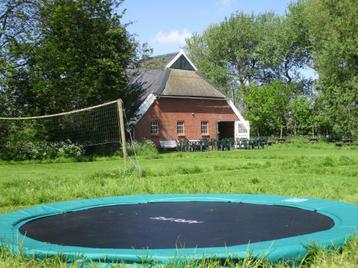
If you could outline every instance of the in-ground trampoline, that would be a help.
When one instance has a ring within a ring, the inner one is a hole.
[[[358,206],[334,201],[279,196],[261,195],[160,195],[126,196],[75,201],[47,204],[0,216],[0,243],[4,243],[15,250],[22,249],[28,254],[42,257],[60,254],[69,259],[83,257],[97,261],[103,260],[110,261],[139,262],[145,261],[162,262],[169,262],[179,258],[197,259],[204,258],[242,258],[248,255],[259,258],[267,258],[272,261],[298,259],[305,257],[307,246],[314,244],[324,248],[336,248],[343,245],[347,239],[358,233]]]

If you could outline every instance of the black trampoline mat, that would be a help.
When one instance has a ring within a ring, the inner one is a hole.
[[[218,247],[231,246],[273,240],[327,230],[334,226],[334,221],[329,217],[316,212],[285,206],[264,205],[222,202],[159,202],[153,203],[106,206],[77,211],[36,219],[21,226],[20,232],[33,239],[44,242],[67,246],[77,246],[95,248],[129,249],[133,248],[140,249],[193,248],[198,247]]]

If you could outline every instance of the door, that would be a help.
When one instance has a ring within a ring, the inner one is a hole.
[[[217,123],[218,135],[217,139],[233,138],[235,137],[235,122],[233,121],[221,121]]]

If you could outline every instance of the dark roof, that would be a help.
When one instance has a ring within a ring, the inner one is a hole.
[[[169,53],[167,54],[154,56],[144,60],[140,63],[141,68],[152,69],[165,69],[166,65],[179,53],[175,52],[173,53]]]
[[[159,95],[162,90],[164,89],[165,85],[168,75],[169,70],[165,69],[146,69],[142,68],[135,71],[134,76],[132,76],[130,83],[132,86],[141,91],[141,101],[145,100],[149,94],[153,93],[155,95]]]
[[[172,53],[153,57],[143,61],[140,64],[140,68],[132,71],[131,84],[140,89],[142,93],[141,100],[144,101],[150,93],[159,96],[203,97],[212,98],[225,98],[225,96],[218,90],[199,73],[197,71],[166,68],[167,64],[179,53]]]

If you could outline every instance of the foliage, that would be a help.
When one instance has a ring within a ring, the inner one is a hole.
[[[313,110],[312,104],[312,100],[308,98],[302,96],[298,96],[292,99],[288,105],[290,119],[289,123],[293,131],[293,135],[301,135],[306,134],[311,131],[314,124],[314,114],[312,114]]]
[[[8,85],[9,79],[14,69],[23,64],[23,62],[15,60],[9,53],[10,47],[10,43],[15,40],[19,41],[22,39],[34,40],[35,36],[33,29],[35,26],[37,19],[36,11],[39,6],[39,1],[31,0],[4,0],[0,2],[0,116],[8,116],[16,113],[17,107],[14,106],[14,95]]]
[[[128,118],[133,115],[138,105],[139,92],[137,88],[128,87],[127,68],[136,64],[138,55],[145,56],[150,50],[147,46],[140,47],[121,21],[124,13],[120,9],[121,0],[98,0],[84,1],[62,0],[4,0],[0,5],[0,116],[12,117],[42,115],[68,111],[102,103],[106,101],[122,98],[125,103],[125,111]],[[1,157],[17,159],[38,159],[72,155],[77,152],[71,152],[70,148],[52,142],[53,138],[45,134],[53,132],[50,125],[34,125],[26,130],[9,129],[1,123],[0,128],[0,144],[5,143]],[[33,131],[32,135],[25,131]]]
[[[280,134],[279,132],[287,123],[288,118],[289,88],[285,83],[276,81],[270,84],[262,86],[251,86],[245,98],[247,108],[246,112],[247,118],[251,123],[252,131],[258,136],[265,135],[269,135],[273,133]]]
[[[200,71],[210,78],[211,80],[220,85],[225,89],[225,93],[236,102],[239,94],[238,89],[244,89],[246,84],[252,81],[257,74],[255,66],[257,61],[257,47],[260,37],[258,23],[254,15],[247,15],[243,13],[239,13],[226,19],[218,25],[209,26],[205,31],[202,36],[194,35],[191,39],[187,40],[187,47],[194,62],[198,66]]]
[[[358,2],[354,0],[346,0],[335,2],[327,0],[299,0],[290,4],[284,17],[270,13],[254,14],[235,13],[218,24],[209,26],[202,35],[194,34],[187,42],[187,47],[194,62],[203,73],[213,82],[220,86],[223,92],[235,102],[252,122],[254,129],[259,132],[274,134],[282,125],[282,120],[276,120],[266,123],[268,118],[274,118],[267,109],[267,105],[264,98],[266,87],[276,81],[285,82],[290,91],[286,109],[277,109],[283,113],[278,117],[285,118],[289,109],[289,116],[286,120],[288,134],[306,133],[314,131],[324,135],[357,136],[358,126],[358,55],[358,20],[356,15],[358,11]],[[318,80],[314,83],[302,75],[302,70],[312,68],[319,74]],[[252,90],[259,90],[262,85],[264,89],[255,94]],[[254,107],[263,107],[264,112]],[[255,99],[256,103],[251,103]]]
[[[224,88],[224,92],[236,102],[242,97],[249,85],[253,84],[270,83],[275,80],[284,81],[289,83],[301,81],[304,79],[299,75],[298,70],[304,66],[309,58],[309,50],[307,34],[303,30],[301,25],[297,25],[295,19],[289,16],[285,17],[278,16],[272,13],[265,13],[258,15],[249,15],[242,13],[235,13],[219,24],[208,27],[201,36],[197,34],[187,41],[187,47],[194,62],[198,65],[199,69],[213,81]]]
[[[84,150],[82,146],[72,143],[71,141],[59,142],[33,141],[19,140],[15,142],[8,142],[3,145],[0,150],[0,159],[5,160],[41,160],[63,158],[69,158],[80,159],[84,154]]]
[[[9,75],[2,80],[9,92],[10,91],[17,105],[23,113],[32,114],[48,114],[76,109],[120,98],[124,99],[127,103],[127,107],[132,108],[137,101],[139,92],[135,89],[128,88],[128,82],[126,70],[136,57],[137,49],[137,44],[121,22],[123,13],[118,13],[120,1],[104,0],[83,1],[63,0],[44,1],[36,1],[36,22],[31,29],[34,34],[20,38],[13,38],[6,46],[7,64],[12,65],[21,61],[22,64],[13,69]],[[11,30],[16,31],[19,25],[13,24]],[[25,12],[27,9],[24,5],[21,11]],[[128,113],[134,113],[129,108]]]
[[[130,144],[127,145],[127,149],[129,157],[130,156],[141,156],[147,158],[157,158],[158,156],[158,151],[154,143],[150,140],[146,140],[142,142],[135,142],[135,141]]]
[[[56,142],[52,142],[46,141],[46,132],[43,126],[40,125],[35,122],[26,122],[26,124],[10,124],[0,125],[0,131],[2,134],[0,138],[0,159],[5,160],[41,160],[63,158],[70,158],[79,159],[85,155],[84,147],[69,140]]]
[[[304,12],[304,18],[310,26],[309,31],[312,40],[314,51],[314,59],[315,67],[320,75],[319,80],[319,89],[322,95],[322,101],[324,112],[331,122],[334,132],[349,136],[357,136],[358,124],[358,28],[358,2],[354,0],[345,0],[334,2],[326,0],[307,0]]]

